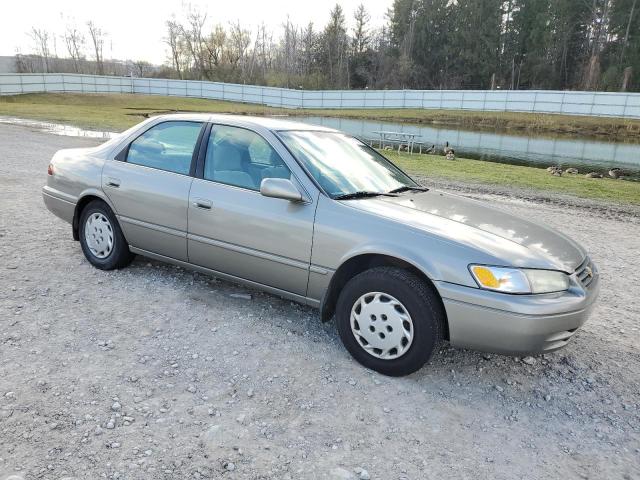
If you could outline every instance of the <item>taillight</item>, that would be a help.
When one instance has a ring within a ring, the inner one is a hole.
[[[52,176],[54,173],[54,169],[53,164],[50,163],[48,166],[48,170],[47,171],[48,175]]]

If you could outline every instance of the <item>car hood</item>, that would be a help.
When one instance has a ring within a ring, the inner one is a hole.
[[[406,224],[449,241],[455,242],[483,252],[502,264],[521,267],[556,269],[571,273],[583,262],[586,253],[582,247],[570,238],[551,228],[521,218],[482,202],[469,199],[456,195],[431,190],[426,192],[407,192],[394,197],[378,197],[347,202],[353,207]]]

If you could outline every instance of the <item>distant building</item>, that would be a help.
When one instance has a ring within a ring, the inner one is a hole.
[[[7,73],[17,73],[16,63],[15,56],[0,56],[0,74]]]

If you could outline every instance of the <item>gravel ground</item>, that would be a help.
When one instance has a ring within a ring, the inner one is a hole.
[[[640,347],[637,324],[640,312],[640,218],[632,212],[609,212],[586,204],[532,201],[465,188],[465,193],[564,230],[587,247],[602,273],[602,295],[593,316],[566,349],[548,355],[519,359],[455,349],[445,344],[426,367],[408,378],[387,378],[362,368],[343,350],[333,324],[321,324],[317,311],[269,295],[139,257],[124,271],[104,272],[91,268],[71,236],[70,227],[46,211],[40,195],[49,158],[59,148],[97,144],[97,140],[55,136],[16,126],[0,124],[0,478],[151,479],[428,479],[451,478],[488,479],[574,478],[631,479],[640,477]]]

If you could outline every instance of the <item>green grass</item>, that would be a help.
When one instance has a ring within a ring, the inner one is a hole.
[[[582,175],[567,175],[556,177],[549,174],[546,169],[496,163],[467,159],[447,160],[441,156],[400,153],[385,151],[384,154],[404,170],[411,174],[462,182],[531,189],[546,192],[563,194],[615,203],[640,205],[640,182],[609,179],[611,178],[595,179],[586,178]]]
[[[14,116],[18,117],[64,123],[88,129],[112,131],[122,131],[142,121],[145,115],[149,115],[179,111],[248,114],[260,115],[282,113],[282,110],[255,105],[200,99],[157,96],[114,94],[26,94],[22,95],[0,97],[0,115]]]
[[[285,114],[325,115],[358,118],[372,118],[378,120],[440,122],[446,117],[462,126],[469,124],[478,127],[483,120],[486,124],[505,122],[516,124],[529,124],[529,128],[537,128],[546,122],[548,129],[558,128],[562,122],[573,122],[581,128],[592,132],[596,129],[616,131],[620,129],[640,134],[640,122],[607,119],[521,114],[491,114],[467,112],[448,112],[420,110],[287,110],[230,102],[172,97],[135,95],[105,94],[31,94],[0,97],[0,115],[5,115],[64,123],[90,129],[120,131],[138,123],[147,115],[175,111],[183,111],[263,115],[270,114]],[[399,154],[394,152],[383,152],[404,169],[415,174],[469,183],[481,183],[500,186],[526,188],[618,203],[640,205],[640,182],[608,179],[587,179],[582,176],[572,176],[554,177],[543,169],[464,159],[449,161],[440,156]]]
[[[140,121],[144,114],[164,113],[170,111],[186,111],[219,113],[313,115],[384,121],[440,125],[460,128],[555,134],[588,135],[604,135],[621,139],[636,139],[640,134],[640,120],[506,112],[483,112],[412,109],[352,109],[348,110],[326,109],[281,109],[248,104],[201,99],[124,94],[30,94],[0,97],[0,115],[9,115],[67,123],[87,128],[123,130]]]

